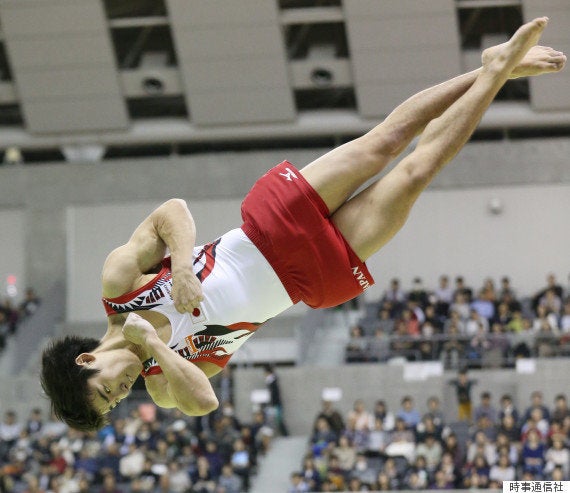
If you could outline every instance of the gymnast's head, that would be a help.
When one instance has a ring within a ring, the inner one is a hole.
[[[104,414],[97,407],[94,402],[93,388],[88,384],[92,378],[100,373],[100,369],[89,364],[79,364],[78,359],[81,355],[90,354],[100,345],[100,341],[93,338],[69,336],[62,339],[51,342],[43,352],[42,357],[41,384],[44,391],[51,401],[51,408],[56,417],[75,429],[83,431],[91,431],[99,429],[107,422]]]

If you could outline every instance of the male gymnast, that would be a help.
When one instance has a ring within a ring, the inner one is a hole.
[[[355,297],[374,282],[364,262],[390,240],[404,224],[414,202],[438,172],[451,160],[468,140],[495,96],[508,79],[560,71],[567,60],[564,54],[553,49],[536,45],[549,19],[540,17],[520,27],[508,42],[483,51],[482,67],[416,94],[397,107],[383,122],[361,137],[331,151],[300,170],[287,161],[273,168],[257,181],[242,203],[243,224],[207,245],[195,247],[195,225],[184,200],[172,199],[159,206],[138,226],[127,243],[109,253],[102,270],[103,303],[108,316],[108,329],[102,339],[70,337],[52,343],[43,353],[42,385],[57,416],[80,431],[98,429],[106,422],[105,415],[127,396],[138,375],[143,374],[147,391],[158,407],[177,408],[187,415],[204,415],[216,409],[219,403],[208,379],[224,368],[233,353],[252,335],[259,325],[301,300],[313,308],[334,306]],[[380,172],[421,132],[416,148],[386,175],[354,196],[356,189]]]

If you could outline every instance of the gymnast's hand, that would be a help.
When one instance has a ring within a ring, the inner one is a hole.
[[[158,338],[158,334],[152,324],[137,314],[133,313],[129,313],[123,326],[122,331],[125,338],[129,341],[135,344],[146,347],[153,338]]]
[[[172,296],[176,310],[181,313],[187,312],[192,313],[192,311],[200,306],[200,302],[204,300],[202,289],[202,285],[194,273],[191,264],[180,266],[173,268],[172,273],[173,279]]]

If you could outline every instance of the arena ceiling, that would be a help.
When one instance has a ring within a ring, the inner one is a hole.
[[[570,15],[566,0],[429,0],[391,0],[0,0],[0,150],[17,149],[25,162],[158,155],[238,148],[326,145],[343,141],[368,129],[408,95],[441,80],[478,66],[481,49],[508,38],[524,20],[547,13],[552,19],[544,41],[570,53]],[[536,81],[509,81],[481,125],[477,138],[527,137],[549,135],[570,135],[570,76],[568,71]]]

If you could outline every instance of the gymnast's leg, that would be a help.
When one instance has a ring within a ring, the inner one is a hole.
[[[365,260],[382,247],[404,224],[412,206],[422,191],[426,188],[433,178],[460,150],[472,134],[484,113],[513,70],[518,65],[530,48],[536,44],[547,23],[547,18],[539,18],[522,26],[507,43],[486,50],[483,55],[483,66],[471,87],[440,116],[429,123],[422,135],[415,150],[384,177],[345,203],[332,215],[332,219],[360,258]]]

